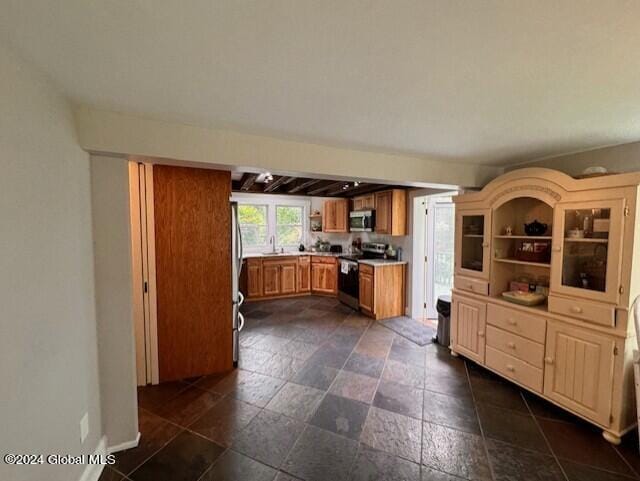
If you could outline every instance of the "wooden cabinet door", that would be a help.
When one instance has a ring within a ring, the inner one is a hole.
[[[375,209],[375,198],[373,194],[368,195],[360,196],[353,198],[353,209],[357,211],[360,210],[368,210]]]
[[[456,220],[455,229],[455,248],[454,273],[461,275],[482,278],[488,280],[490,272],[491,209],[475,209],[473,210],[457,210],[455,216]]]
[[[575,412],[606,426],[610,426],[611,398],[613,383],[614,351],[615,344],[614,339],[608,336],[556,321],[549,321],[547,331],[544,384],[544,395]]]
[[[289,261],[281,264],[280,268],[280,272],[281,288],[280,290],[281,294],[291,294],[296,292],[297,288],[297,267],[298,269],[297,261]]]
[[[335,232],[336,228],[336,205],[334,200],[328,200],[324,202],[323,211],[323,232]]]
[[[280,264],[276,261],[263,261],[263,292],[265,296],[273,296],[281,294],[281,287]]]
[[[374,308],[374,279],[372,275],[363,273],[361,272],[359,275],[359,304],[361,308],[366,310],[375,315]]]
[[[553,240],[550,287],[551,292],[611,303],[617,303],[620,296],[620,279],[622,246],[624,231],[624,199],[592,200],[580,202],[558,203],[554,210]],[[568,233],[577,229],[583,230],[582,238],[574,238]],[[590,231],[583,231],[585,220]],[[603,217],[594,219],[594,212]]]
[[[335,201],[335,232],[339,232],[344,233],[348,232],[349,199],[340,199]]]
[[[452,341],[455,351],[459,352],[469,358],[480,363],[484,363],[485,353],[485,341],[486,313],[487,307],[486,303],[464,298],[454,297],[452,308]]]
[[[376,212],[375,227],[375,232],[382,234],[391,234],[392,226],[391,227],[392,203],[392,191],[386,191],[384,192],[379,192],[375,194],[375,208]]]
[[[298,282],[298,292],[309,292],[311,289],[311,282],[310,259],[307,255],[299,258],[297,284]]]
[[[335,264],[317,263],[312,263],[311,268],[312,291],[330,294],[337,292],[337,269]]]
[[[263,295],[262,286],[263,277],[262,272],[262,261],[258,259],[258,260],[249,259],[247,263],[247,297],[259,297]]]

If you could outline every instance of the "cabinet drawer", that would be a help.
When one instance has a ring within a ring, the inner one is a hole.
[[[462,276],[456,275],[454,279],[454,288],[472,292],[483,295],[488,295],[489,291],[489,286],[487,281],[480,280],[478,279],[474,279]]]
[[[615,307],[593,302],[549,296],[548,301],[548,305],[549,311],[581,319],[598,324],[611,327],[615,326]]]
[[[527,339],[540,343],[544,343],[546,331],[546,320],[536,316],[524,313],[518,310],[492,304],[488,304],[487,323],[508,331],[519,335]]]
[[[371,266],[366,264],[359,263],[359,272],[364,274],[373,275],[374,273],[374,267]]]
[[[491,347],[486,347],[485,361],[486,365],[502,375],[536,391],[541,393],[543,385],[543,371],[530,365],[523,361]]]
[[[543,368],[544,348],[543,344],[540,344],[492,326],[488,326],[486,332],[486,340],[487,346],[494,348],[541,369]]]
[[[336,260],[336,258],[331,256],[312,256],[312,263],[334,264],[335,264]]]

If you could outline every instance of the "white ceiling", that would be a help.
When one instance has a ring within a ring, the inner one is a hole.
[[[640,1],[589,0],[252,0],[59,0],[0,0],[0,35],[26,57],[42,68],[74,101],[102,108],[206,126],[223,126],[305,140],[377,150],[410,153],[459,161],[502,165],[533,158],[640,139]]]

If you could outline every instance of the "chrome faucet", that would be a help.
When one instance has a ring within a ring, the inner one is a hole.
[[[271,236],[269,241],[272,246],[272,253],[277,253],[276,249],[275,240],[275,236],[273,235]]]

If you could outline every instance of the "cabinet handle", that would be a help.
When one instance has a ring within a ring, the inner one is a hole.
[[[511,318],[510,317],[507,321],[508,324],[514,326],[518,325],[517,324],[517,321]]]
[[[481,244],[483,248],[485,248],[489,247],[489,243],[488,242],[484,242]]]
[[[561,251],[561,247],[559,246],[553,246],[552,249],[553,252],[559,252]]]
[[[510,342],[507,343],[507,346],[512,349],[515,349],[516,347],[515,343],[510,341]]]
[[[546,364],[552,365],[554,362],[553,358],[551,357],[545,357],[545,359],[544,360]]]
[[[507,364],[506,368],[507,368],[508,371],[513,372],[515,371],[515,369],[513,365]]]
[[[469,283],[468,285],[467,283],[467,288],[471,290],[473,290],[473,284]]]
[[[483,331],[479,331],[478,333],[478,337],[484,337],[485,333]]]
[[[571,310],[572,314],[573,313],[579,314],[583,312],[582,308],[581,308],[578,306],[572,306],[570,310]]]

